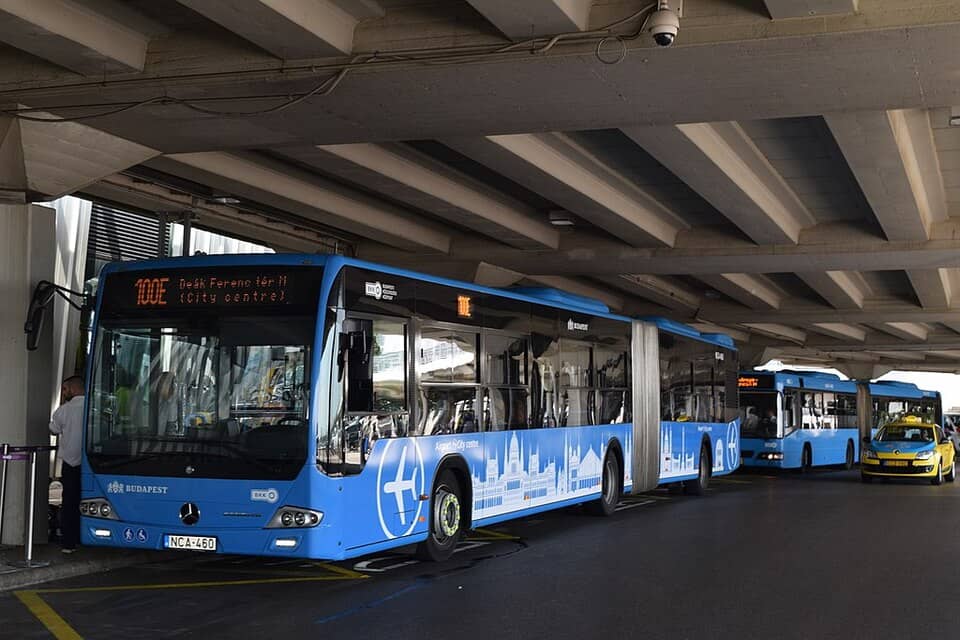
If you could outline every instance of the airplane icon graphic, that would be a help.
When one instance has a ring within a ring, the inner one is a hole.
[[[404,446],[399,463],[395,480],[386,482],[383,487],[384,493],[389,493],[394,495],[397,505],[397,510],[399,514],[401,525],[406,525],[406,513],[403,507],[403,491],[409,491],[414,502],[419,498],[416,489],[416,481],[418,469],[415,463],[413,471],[409,479],[403,479],[404,472],[408,447]]]

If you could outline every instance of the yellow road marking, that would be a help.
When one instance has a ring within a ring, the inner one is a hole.
[[[517,540],[521,539],[517,536],[502,533],[488,529],[474,529],[472,533],[481,534],[480,536],[471,536],[466,539],[469,541],[480,541],[493,539],[498,540]]]
[[[13,592],[17,597],[57,640],[82,640],[81,636],[49,605],[39,595],[48,594],[94,592],[142,590],[204,588],[210,587],[332,581],[368,579],[367,575],[327,563],[318,562],[313,564],[336,575],[278,578],[197,582],[127,585],[49,589]]]
[[[15,591],[15,595],[57,640],[82,640],[82,637],[39,596],[36,591]]]

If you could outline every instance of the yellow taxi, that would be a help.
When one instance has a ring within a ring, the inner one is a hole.
[[[903,477],[928,478],[935,485],[940,485],[945,479],[950,482],[954,481],[956,476],[954,447],[940,426],[925,422],[918,416],[906,416],[881,428],[873,438],[864,446],[861,458],[861,479],[868,484],[875,477]]]

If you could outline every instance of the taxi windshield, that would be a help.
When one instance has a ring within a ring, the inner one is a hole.
[[[882,428],[878,434],[876,439],[880,442],[934,442],[934,432],[932,426],[905,425],[892,424]]]

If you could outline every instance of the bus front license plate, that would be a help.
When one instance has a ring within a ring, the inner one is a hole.
[[[165,548],[198,551],[215,552],[217,549],[217,541],[216,537],[200,536],[174,535],[166,534],[164,544]]]

